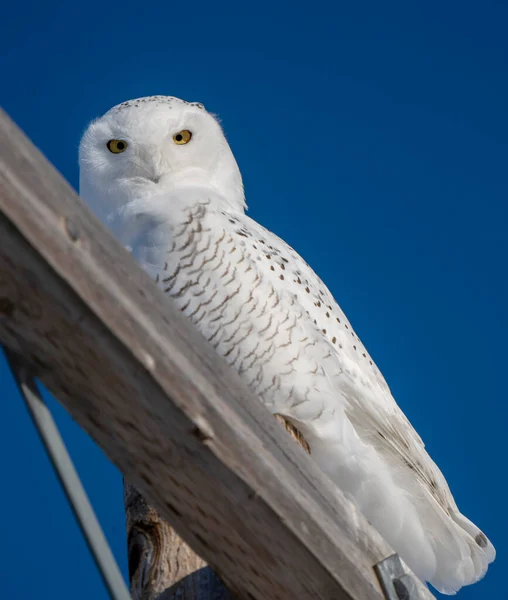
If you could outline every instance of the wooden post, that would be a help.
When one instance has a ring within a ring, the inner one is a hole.
[[[170,600],[174,599],[185,600],[232,600],[233,597],[213,570],[197,555],[168,522],[159,515],[155,508],[149,505],[140,493],[133,485],[125,483],[125,503],[127,519],[127,531],[130,585],[133,600]]]
[[[373,567],[394,552],[297,444],[292,443],[260,402],[203,338],[81,202],[74,192],[4,113],[0,113],[0,343],[27,359],[39,378],[158,512],[221,577],[231,592],[241,600],[383,600],[384,596]],[[429,600],[433,595],[416,579],[419,600]]]
[[[132,600],[229,600],[233,597],[213,570],[190,547],[176,532],[172,526],[145,500],[140,492],[131,484],[124,482],[129,572]],[[290,436],[310,454],[310,448],[301,433],[290,423],[280,415],[275,415],[277,421],[281,423]]]

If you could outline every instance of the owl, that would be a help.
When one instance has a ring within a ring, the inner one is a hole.
[[[79,148],[80,192],[83,199],[148,273],[269,410],[284,417],[302,433],[317,464],[369,520],[422,580],[430,582],[438,591],[451,594],[483,577],[496,552],[486,536],[460,512],[443,475],[426,451],[423,442],[393,398],[388,385],[335,299],[310,266],[284,241],[247,216],[242,177],[218,120],[199,103],[190,103],[173,97],[153,96],[120,103],[88,126]]]

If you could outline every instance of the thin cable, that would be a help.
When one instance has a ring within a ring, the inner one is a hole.
[[[130,594],[89,500],[54,420],[39,391],[29,369],[20,358],[4,348],[7,359],[22,396],[25,402],[70,504],[112,600],[131,600]]]

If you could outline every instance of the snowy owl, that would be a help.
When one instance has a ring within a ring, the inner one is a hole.
[[[397,405],[386,382],[331,293],[307,263],[281,239],[245,215],[246,208],[241,174],[217,119],[198,103],[190,103],[173,97],[155,96],[124,102],[90,124],[80,143],[80,194],[95,213],[134,255],[143,267],[273,414],[281,414],[297,427],[310,446],[311,457],[357,506],[420,578],[446,594],[481,579],[495,556],[495,549],[484,534],[459,511],[442,473],[426,452],[421,439]]]

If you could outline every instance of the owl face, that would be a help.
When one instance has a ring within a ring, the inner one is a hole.
[[[243,203],[243,188],[238,167],[220,126],[216,119],[199,104],[185,102],[176,98],[156,96],[126,102],[113,108],[104,115],[90,124],[81,141],[79,152],[80,176],[80,193],[99,212],[109,210],[140,197],[159,196],[163,193],[170,193],[180,187],[203,186],[225,195],[239,192]]]

